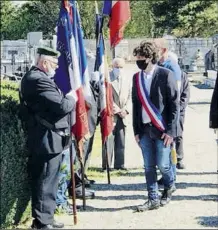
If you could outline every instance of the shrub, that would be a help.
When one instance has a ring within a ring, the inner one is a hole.
[[[30,191],[29,180],[27,170],[28,153],[25,147],[25,142],[26,142],[23,130],[22,131],[21,123],[18,117],[19,102],[18,91],[18,84],[7,81],[2,81],[1,84],[1,154],[0,158],[1,166],[1,173],[0,178],[1,182],[0,205],[0,228],[10,228],[14,226],[27,220],[30,216]]]

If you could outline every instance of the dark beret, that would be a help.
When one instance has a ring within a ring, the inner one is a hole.
[[[57,51],[51,48],[47,47],[40,47],[37,49],[37,53],[41,55],[45,55],[54,57],[58,58],[60,55],[61,54]]]

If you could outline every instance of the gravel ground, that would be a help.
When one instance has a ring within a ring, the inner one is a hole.
[[[108,186],[106,174],[104,178],[98,179],[97,184],[92,187],[96,192],[96,198],[93,200],[87,200],[87,210],[78,212],[78,224],[74,227],[72,216],[59,216],[58,219],[63,221],[68,229],[153,229],[157,228],[164,229],[205,229],[218,228],[218,208],[217,204],[218,198],[218,192],[217,157],[216,136],[212,130],[208,128],[209,103],[211,98],[212,93],[212,89],[200,89],[191,85],[191,97],[190,104],[187,109],[185,128],[184,137],[185,135],[185,156],[186,170],[178,170],[177,183],[177,189],[170,204],[157,210],[140,213],[135,213],[134,208],[138,205],[142,204],[146,198],[145,181],[142,166],[142,157],[139,147],[135,144],[133,135],[130,114],[129,125],[126,141],[126,165],[129,169],[129,173],[123,176],[112,178],[112,184]],[[129,77],[134,72],[135,68],[133,65],[129,65],[128,70]],[[92,166],[100,166],[101,160],[99,157],[95,162],[91,162]],[[77,204],[81,204],[81,200],[77,200]]]
[[[172,201],[168,205],[157,210],[140,213],[135,213],[134,210],[136,206],[145,202],[146,196],[145,181],[142,166],[142,158],[140,150],[134,140],[131,122],[131,114],[129,117],[129,127],[127,131],[126,146],[126,165],[129,169],[129,173],[123,176],[111,178],[112,184],[108,186],[106,174],[104,178],[97,178],[97,184],[92,186],[96,193],[96,198],[93,200],[87,200],[87,210],[82,210],[77,213],[78,219],[78,224],[74,227],[73,220],[73,216],[62,215],[56,218],[60,221],[64,221],[66,229],[166,229],[218,229],[218,208],[217,204],[218,198],[217,156],[216,137],[212,130],[208,128],[209,103],[211,98],[212,93],[212,89],[201,89],[191,86],[191,100],[187,110],[184,136],[186,140],[184,144],[186,169],[178,171],[177,182],[177,189],[173,196]],[[128,77],[131,77],[135,70],[135,65],[130,65],[126,68]],[[101,164],[101,158],[91,160],[91,166],[99,167]],[[81,200],[77,200],[77,204],[82,204]]]

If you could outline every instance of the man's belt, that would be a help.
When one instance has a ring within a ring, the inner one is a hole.
[[[44,119],[40,117],[37,115],[35,115],[36,120],[41,124],[47,128],[57,133],[58,135],[62,136],[66,137],[64,136],[69,136],[70,134],[68,131],[67,133],[65,128],[65,131],[60,130],[56,130],[54,125],[53,125]]]
[[[143,128],[145,128],[153,126],[152,122],[148,122],[150,123],[143,123]]]

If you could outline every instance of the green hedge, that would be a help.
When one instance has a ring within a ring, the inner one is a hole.
[[[27,172],[27,166],[28,156],[27,151],[25,147],[25,138],[18,115],[19,102],[18,95],[18,84],[13,82],[5,81],[1,81],[1,154],[0,158],[1,166],[1,192],[0,196],[1,200],[0,209],[0,228],[11,228],[20,223],[24,222],[30,218],[30,193],[29,178]]]

